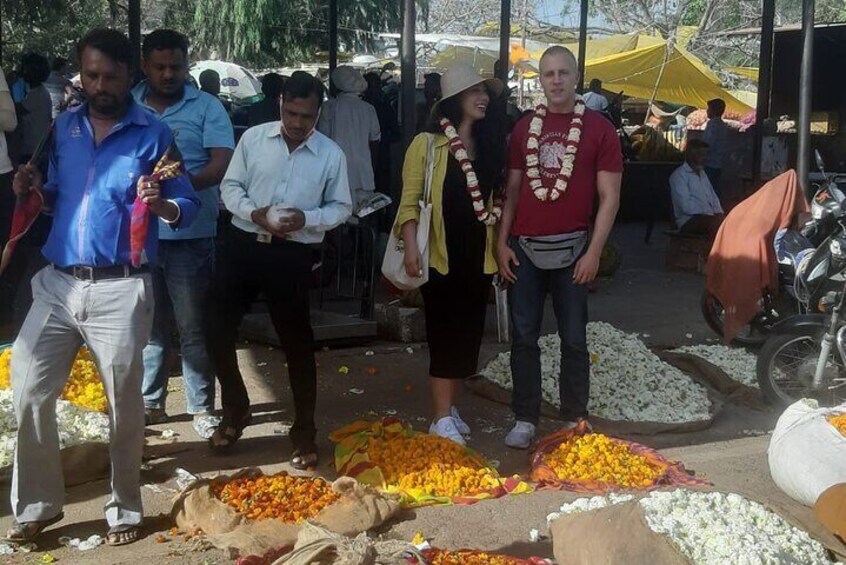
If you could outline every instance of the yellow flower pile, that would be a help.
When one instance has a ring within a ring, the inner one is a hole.
[[[78,353],[71,370],[69,378],[61,398],[79,406],[104,413],[108,411],[108,401],[94,361],[90,351],[86,348],[82,348]],[[11,347],[0,352],[0,389],[11,389]]]
[[[590,433],[571,438],[543,457],[543,462],[552,469],[560,480],[588,483],[600,483],[614,485],[624,488],[643,488],[651,486],[666,473],[665,467],[649,460],[645,457],[632,452],[628,445],[617,442],[602,434]]]
[[[370,438],[367,453],[370,461],[381,470],[387,484],[404,491],[414,490],[421,491],[429,496],[454,498],[470,496],[500,487],[499,475],[480,458],[472,455],[463,447],[447,439],[430,435],[417,435],[409,437],[401,434],[390,434],[385,436]]]
[[[840,413],[842,414],[833,415],[828,417],[828,422],[837,429],[842,435],[846,436],[846,413]]]
[[[515,558],[502,555],[470,550],[446,550],[435,549],[424,552],[424,555],[430,565],[516,565],[524,563],[525,561]]]
[[[261,520],[266,519],[277,519],[287,523],[298,523],[315,517],[326,507],[338,501],[340,497],[323,478],[292,476],[283,471],[273,475],[246,476],[235,478],[225,482],[216,479],[211,482],[211,490],[215,497],[230,506],[249,519]]]

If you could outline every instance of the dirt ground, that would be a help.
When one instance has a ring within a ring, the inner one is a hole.
[[[63,536],[82,538],[106,532],[102,512],[109,486],[105,480],[67,489],[66,518],[39,538],[37,553],[4,557],[8,563],[41,563],[45,551],[63,563],[168,563],[207,564],[229,562],[228,556],[217,550],[196,551],[182,541],[156,542],[154,534],[172,526],[167,516],[177,488],[173,476],[177,468],[204,475],[255,465],[270,473],[286,468],[291,449],[285,435],[293,414],[283,352],[265,345],[244,343],[239,352],[240,365],[249,384],[255,423],[247,429],[234,454],[225,457],[213,455],[193,432],[187,415],[181,378],[171,379],[168,403],[170,422],[149,428],[145,467],[142,471],[147,537],[138,543],[118,548],[102,547],[86,552],[64,548],[58,540]],[[321,455],[317,474],[333,479],[332,447],[325,436],[334,429],[362,417],[397,415],[423,429],[428,426],[427,345],[374,342],[363,346],[322,350],[318,353],[319,389],[318,421]],[[699,314],[699,297],[704,280],[698,275],[666,272],[663,268],[664,239],[658,229],[651,247],[642,243],[643,225],[619,226],[613,236],[622,249],[623,265],[612,280],[603,281],[591,300],[591,318],[610,322],[621,329],[641,333],[651,346],[668,346],[715,341]],[[631,438],[656,448],[714,483],[717,489],[737,492],[770,505],[796,523],[816,532],[820,529],[810,510],[790,501],[770,480],[766,458],[768,435],[779,414],[772,409],[758,411],[725,404],[711,428],[700,432]],[[575,496],[567,493],[539,492],[463,506],[433,507],[407,511],[380,534],[408,540],[419,530],[437,547],[495,550],[522,556],[553,557],[550,542],[529,543],[529,529],[545,530],[545,516]],[[510,408],[467,393],[460,403],[462,414],[474,430],[470,445],[498,463],[502,474],[527,473],[528,453],[506,449],[502,441],[511,421]],[[481,362],[508,348],[496,342],[495,320],[491,314]],[[0,486],[0,527],[4,532],[11,521],[7,484]],[[555,430],[555,421],[543,421],[539,434]],[[544,324],[550,332],[554,322],[549,308]],[[165,429],[177,432],[172,441],[161,438]]]

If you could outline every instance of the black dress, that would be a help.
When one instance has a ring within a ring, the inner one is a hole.
[[[429,280],[422,288],[426,321],[427,339],[430,351],[430,376],[442,378],[466,378],[477,373],[478,357],[485,324],[485,318],[493,275],[484,274],[486,239],[486,226],[478,220],[473,209],[472,200],[466,189],[466,178],[455,158],[450,154],[443,189],[443,211],[449,272],[446,276],[430,268]],[[492,189],[492,182],[477,171],[480,182],[480,190],[487,202]]]

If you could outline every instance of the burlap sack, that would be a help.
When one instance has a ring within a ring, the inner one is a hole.
[[[62,449],[60,453],[65,487],[76,486],[108,477],[110,473],[110,460],[108,443],[90,442]],[[0,468],[0,484],[10,483],[12,475],[12,465]]]
[[[731,403],[761,411],[766,409],[760,390],[743,384],[733,379],[719,367],[696,355],[669,351],[654,350],[655,354],[665,362],[676,367],[688,375],[698,383],[716,392]]]
[[[286,524],[277,520],[249,521],[231,507],[218,500],[211,492],[210,479],[202,479],[187,487],[175,500],[171,515],[178,528],[188,532],[200,527],[212,544],[228,552],[232,558],[247,555],[263,555],[275,548],[294,545],[300,530],[300,525]],[[341,496],[341,500],[323,510],[313,521],[332,531],[346,535],[354,535],[381,525],[395,516],[401,508],[397,499],[382,494],[348,477],[342,477],[333,483],[333,489]],[[225,481],[246,475],[256,475],[262,472],[256,469],[245,469],[231,476],[219,476],[220,480]]]
[[[558,563],[570,565],[623,565],[640,564],[661,565],[689,565],[689,561],[678,552],[667,539],[649,529],[644,519],[640,506],[636,501],[611,506],[593,511],[562,516],[550,525],[554,556]]]
[[[355,537],[341,536],[325,528],[312,524],[306,524],[300,531],[295,545],[292,551],[273,562],[273,565],[406,565],[408,561],[406,555],[413,555],[419,558],[422,557],[412,544],[396,540],[375,541],[363,533]]]
[[[610,420],[591,415],[590,420],[593,427],[600,431],[614,435],[655,435],[663,433],[683,433],[699,431],[710,428],[722,405],[721,401],[716,395],[708,393],[711,403],[708,419],[699,421],[676,423],[654,422],[643,421],[637,422]],[[475,376],[464,380],[466,388],[475,394],[501,404],[511,405],[511,392],[495,384],[481,376]],[[540,413],[546,418],[562,420],[559,410],[549,403],[543,400]]]

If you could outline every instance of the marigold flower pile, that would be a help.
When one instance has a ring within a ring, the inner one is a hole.
[[[500,487],[499,475],[481,458],[472,455],[463,447],[447,439],[430,435],[407,436],[399,434],[392,434],[371,439],[367,451],[370,461],[381,470],[387,484],[406,490],[418,489],[430,496],[455,498],[473,495]]]
[[[842,435],[846,436],[846,413],[840,413],[842,414],[833,415],[828,417],[828,422],[837,429]]]
[[[665,474],[666,468],[650,461],[645,457],[632,452],[628,445],[617,442],[602,434],[591,433],[575,437],[561,444],[543,457],[544,463],[550,467],[561,480],[604,483],[618,486],[622,488],[641,488],[650,487]]]
[[[84,408],[104,413],[108,411],[108,403],[104,388],[91,353],[87,348],[82,348],[78,353],[72,367],[70,375],[61,398]],[[10,369],[12,350],[8,348],[0,352],[0,389],[11,389],[11,369]]]
[[[247,518],[255,520],[277,519],[287,523],[298,523],[315,517],[326,507],[337,501],[341,498],[324,479],[289,475],[285,471],[273,475],[245,476],[232,479],[227,482],[216,480],[211,481],[211,490],[215,497],[235,509]]]
[[[435,549],[424,552],[429,565],[518,565],[525,562],[519,559],[507,556],[469,550],[448,550]]]

